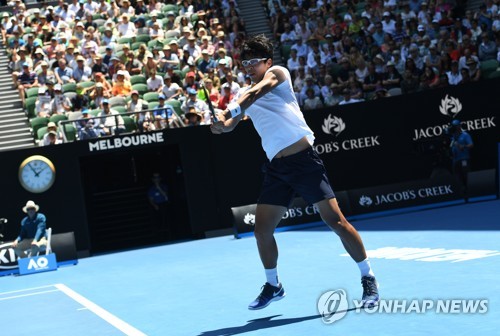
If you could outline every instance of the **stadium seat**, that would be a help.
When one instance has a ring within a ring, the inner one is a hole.
[[[135,37],[135,42],[139,42],[146,43],[150,41],[151,39],[151,38],[149,34],[142,34]]]
[[[132,75],[130,79],[130,81],[131,85],[140,84],[147,84],[147,80],[145,76],[141,74],[139,75]]]
[[[125,127],[127,132],[132,132],[136,131],[137,127],[135,121],[129,116],[122,116],[123,122],[124,120]]]
[[[36,117],[35,110],[37,97],[35,96],[36,97],[31,97],[26,99],[25,102],[26,113],[28,118],[30,119]]]
[[[159,102],[157,101],[151,101],[153,102],[148,102],[148,109],[150,110],[156,108],[159,104]]]
[[[402,92],[401,88],[392,88],[388,90],[388,92],[390,96],[394,96],[401,95],[402,93]]]
[[[132,42],[132,38],[128,37],[120,37],[117,41],[118,44],[130,44]]]
[[[44,127],[39,128],[36,134],[36,139],[40,140],[44,138],[42,137],[48,132],[48,128],[46,126],[42,126]]]
[[[66,138],[66,142],[72,142],[76,140],[76,128],[70,123],[65,123],[62,128],[63,134],[64,134]]]
[[[176,113],[182,116],[183,112],[181,109],[181,102],[177,100],[173,99],[166,101],[165,103],[173,107]]]
[[[124,97],[118,96],[117,96],[109,99],[109,103],[110,107],[118,106],[122,106],[126,105],[126,101]]]
[[[143,99],[147,101],[148,103],[151,102],[155,101],[159,101],[158,96],[160,95],[156,92],[148,92],[143,95]]]
[[[127,113],[128,111],[126,106],[118,105],[120,106],[113,106],[113,109],[120,113],[121,114]]]
[[[131,85],[133,90],[137,90],[141,96],[145,93],[149,91],[147,85],[144,83],[136,83]]]
[[[46,127],[49,121],[49,119],[45,117],[35,117],[30,120],[30,125],[32,129],[34,135],[37,136],[39,128]]]
[[[38,93],[38,89],[40,89],[37,87],[31,87],[26,90],[26,98],[35,97],[37,97]]]
[[[500,70],[495,70],[497,71],[492,72],[488,75],[488,79],[500,78]]]
[[[66,120],[68,119],[66,115],[62,115],[56,114],[54,115],[52,115],[49,119],[50,122],[54,122],[57,126],[58,124],[58,122],[62,120]]]
[[[76,92],[76,83],[65,83],[67,84],[63,84],[62,87],[64,93],[69,92]]]
[[[84,81],[77,83],[83,88],[89,88],[95,85],[95,82],[91,81]]]
[[[481,75],[483,79],[488,78],[488,77],[492,72],[496,71],[499,65],[498,61],[494,59],[490,60],[484,61],[482,61],[480,65]]]

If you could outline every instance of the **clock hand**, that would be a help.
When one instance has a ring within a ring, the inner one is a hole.
[[[39,175],[39,172],[36,171],[31,165],[32,164],[28,164],[28,165],[33,172],[34,172],[36,177],[40,176]]]

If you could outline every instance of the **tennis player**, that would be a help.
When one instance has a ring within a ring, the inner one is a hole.
[[[236,101],[229,104],[227,108],[211,126],[212,133],[219,134],[232,131],[245,114],[249,116],[262,140],[262,145],[269,160],[265,167],[265,177],[257,205],[254,231],[261,260],[264,267],[267,281],[262,288],[260,295],[247,307],[251,310],[266,308],[271,302],[284,298],[285,290],[279,280],[277,266],[278,250],[274,235],[275,229],[291,203],[295,193],[299,194],[308,202],[316,205],[323,220],[339,237],[346,250],[359,266],[363,291],[362,298],[364,307],[374,306],[379,300],[378,285],[368,259],[360,236],[353,226],[347,221],[340,209],[330,184],[322,161],[312,147],[314,140],[313,132],[306,123],[295,96],[289,71],[282,66],[272,66],[273,45],[265,35],[257,35],[246,40],[243,45],[241,54],[242,64],[253,82],[253,86],[242,89]]]

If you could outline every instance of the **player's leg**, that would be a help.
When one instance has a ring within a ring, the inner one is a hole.
[[[346,250],[349,254],[356,262],[360,262],[366,259],[367,257],[361,237],[357,231],[347,220],[341,211],[336,198],[331,198],[315,203],[323,220],[339,237]]]
[[[354,260],[357,264],[361,273],[361,279],[363,290],[362,300],[364,306],[373,306],[379,301],[378,284],[376,280],[365,250],[361,237],[357,231],[347,220],[340,209],[336,198],[330,198],[316,203],[323,221],[338,235],[344,247],[348,253]]]
[[[248,309],[255,310],[265,308],[272,302],[282,299],[285,295],[284,289],[279,282],[277,271],[278,249],[274,236],[274,232],[276,227],[285,213],[287,208],[283,206],[266,204],[258,204],[256,209],[255,226],[254,232],[260,257],[266,273],[266,282],[257,298],[249,304]]]

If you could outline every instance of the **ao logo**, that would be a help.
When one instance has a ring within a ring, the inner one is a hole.
[[[444,115],[453,117],[459,113],[462,109],[462,105],[459,100],[460,99],[456,98],[446,95],[444,99],[441,100],[441,104],[439,108],[440,112]]]
[[[362,195],[359,200],[359,203],[361,206],[368,207],[373,203],[372,199],[368,196]]]
[[[322,130],[327,134],[338,136],[341,132],[345,130],[345,124],[341,118],[331,115],[329,115],[326,119],[325,117],[324,123],[322,126]]]
[[[322,319],[325,324],[330,324],[341,319],[346,315],[348,308],[347,296],[345,291],[341,289],[324,292],[320,297],[317,303],[318,312],[322,315]]]
[[[243,220],[245,224],[250,225],[255,225],[255,215],[253,214],[247,213],[244,218]]]
[[[36,261],[33,259],[30,260],[28,264],[28,270],[32,270],[32,269],[36,270],[40,270],[48,267],[49,262],[47,258],[43,257],[39,257]]]

